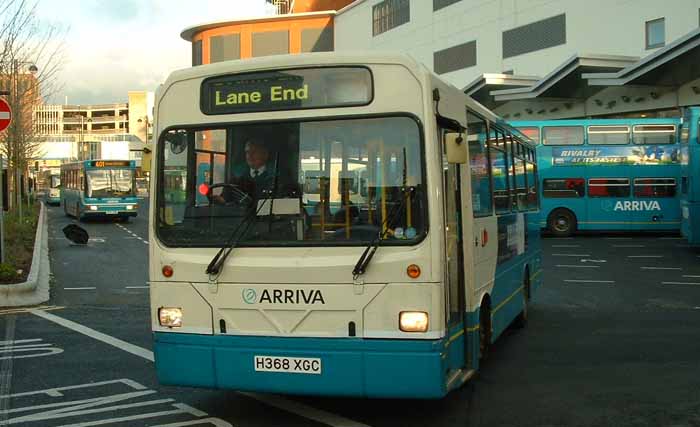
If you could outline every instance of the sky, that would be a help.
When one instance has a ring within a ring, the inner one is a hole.
[[[102,104],[128,101],[129,90],[141,90],[154,91],[159,84],[163,82],[171,71],[191,66],[191,44],[180,37],[180,33],[186,28],[205,23],[238,19],[266,15],[269,9],[264,0],[38,0],[37,17],[41,23],[57,26],[65,30],[65,58],[58,79],[62,89],[47,102],[61,104],[67,102],[71,104]]]

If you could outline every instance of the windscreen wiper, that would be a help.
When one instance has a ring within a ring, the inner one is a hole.
[[[408,191],[413,191],[413,188],[408,187],[401,188],[402,198],[401,202],[393,208],[392,212],[386,217],[382,224],[384,231],[379,233],[368,245],[357,262],[352,272],[354,281],[361,275],[364,274],[371,260],[379,246],[380,241],[384,239],[390,230],[388,225],[394,223],[400,216],[406,207],[408,198],[405,193]]]
[[[394,207],[390,213],[385,217],[380,229],[380,233],[369,244],[364,251],[354,267],[352,272],[354,281],[361,275],[364,274],[382,239],[384,239],[389,230],[389,224],[393,223],[398,219],[401,212],[405,209],[408,199],[406,191],[413,191],[413,188],[407,186],[407,158],[406,149],[404,146],[403,151],[402,187],[401,189],[402,197],[400,203]]]
[[[258,205],[256,209],[252,210],[251,214],[243,219],[233,231],[227,243],[223,246],[222,246],[206,268],[206,273],[210,276],[218,276],[227,258],[233,249],[237,246],[240,241],[246,234],[251,225],[257,217],[262,208],[265,206],[267,201],[272,197],[272,192],[266,197],[258,200]]]

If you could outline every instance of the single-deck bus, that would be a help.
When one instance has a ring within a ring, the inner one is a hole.
[[[681,196],[681,211],[682,215],[681,226],[681,232],[691,246],[700,246],[700,134],[699,130],[700,124],[700,107],[689,107],[684,110],[683,121],[681,128]]]
[[[61,188],[60,197],[65,213],[80,220],[89,217],[113,217],[127,221],[131,217],[136,217],[138,210],[138,201],[135,191],[135,162],[131,160],[87,160],[78,162],[63,164],[61,168]]]
[[[571,120],[517,121],[509,122],[538,143],[537,151],[541,185],[541,226],[557,236],[568,236],[578,230],[617,231],[665,230],[680,231],[680,198],[677,189],[680,176],[680,147],[678,140],[680,120],[676,118],[633,119],[593,119]]]
[[[204,65],[172,73],[157,92],[155,106],[156,156],[152,182],[153,208],[150,217],[150,295],[156,373],[162,384],[297,394],[427,398],[440,397],[470,379],[492,343],[510,324],[524,325],[529,299],[541,282],[535,145],[499,118],[407,56],[322,54],[269,57]]]
[[[47,169],[40,172],[37,178],[37,187],[39,191],[43,193],[44,202],[48,205],[60,205],[60,170],[56,169]]]

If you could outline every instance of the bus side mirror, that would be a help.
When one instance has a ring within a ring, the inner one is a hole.
[[[467,163],[467,145],[463,133],[447,133],[445,136],[445,143],[446,155],[448,163],[459,164],[463,164]]]

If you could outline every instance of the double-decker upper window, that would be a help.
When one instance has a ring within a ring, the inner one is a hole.
[[[596,145],[621,145],[628,144],[630,140],[630,126],[588,126],[587,131],[589,144]]]
[[[583,126],[545,126],[543,129],[543,135],[542,139],[543,145],[584,145],[584,131]]]
[[[672,124],[666,124],[662,125],[637,125],[633,127],[633,142],[640,145],[651,144],[674,144],[676,137],[676,126]]]

